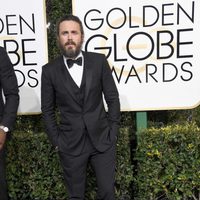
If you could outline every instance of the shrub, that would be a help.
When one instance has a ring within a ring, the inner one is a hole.
[[[37,133],[39,134],[28,132],[24,133],[20,132],[13,132],[12,138],[7,145],[7,176],[9,191],[9,195],[11,200],[56,200],[63,200],[67,198],[66,190],[63,182],[62,171],[59,164],[59,160],[56,152],[51,147],[45,133]],[[124,128],[120,130],[117,146],[117,157],[116,190],[117,198],[119,199],[125,196],[131,200],[131,196],[130,186],[132,179],[132,166],[130,161],[129,128]],[[86,196],[88,200],[92,200],[95,199],[96,189],[95,179],[91,167],[88,171],[88,181],[86,192]]]
[[[138,143],[135,160],[137,160],[136,175],[134,179],[134,184],[137,190],[135,199],[142,200],[168,200],[187,200],[191,199],[198,200],[200,199],[200,129],[194,124],[187,124],[183,125],[174,125],[156,129],[154,128],[141,131],[138,136]]]

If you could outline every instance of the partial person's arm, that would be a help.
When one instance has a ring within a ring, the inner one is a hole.
[[[12,131],[15,121],[16,121],[17,111],[19,103],[19,96],[18,92],[19,92],[18,88],[17,79],[14,71],[13,66],[6,52],[3,48],[0,48],[0,85],[1,89],[0,102],[0,110],[1,108],[0,115],[1,113],[0,120],[0,149],[2,148],[5,142],[6,138],[6,132],[11,131]],[[3,94],[5,98],[3,99]]]

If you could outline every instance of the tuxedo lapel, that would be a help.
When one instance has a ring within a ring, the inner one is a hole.
[[[92,68],[92,63],[88,61],[90,60],[87,59],[87,55],[84,51],[83,53],[84,59],[84,66],[86,81],[85,93],[84,100],[86,102],[88,94],[89,94],[89,92],[92,82],[92,76],[93,78],[92,73],[93,73]]]

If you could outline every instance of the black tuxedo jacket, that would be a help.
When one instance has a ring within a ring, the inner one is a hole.
[[[18,88],[16,76],[11,62],[5,50],[1,47],[0,48],[0,92],[1,90],[0,99],[0,124],[5,126],[9,128],[9,130],[12,130],[14,124],[16,119],[16,115],[19,102]],[[6,98],[4,99],[3,94]],[[3,92],[3,93],[2,95],[2,90]]]
[[[117,135],[120,118],[120,106],[117,88],[113,79],[109,65],[104,55],[90,52],[82,52],[84,59],[84,71],[86,79],[85,86],[84,102],[81,105],[74,92],[69,81],[70,77],[63,60],[63,56],[59,57],[50,63],[44,65],[42,71],[41,94],[41,107],[46,128],[47,133],[53,145],[58,147],[60,151],[73,155],[79,155],[84,144],[85,131],[87,133],[96,149],[102,152],[111,146],[116,139]],[[108,112],[105,111],[103,100],[103,94],[108,107]],[[57,108],[58,112],[54,112]],[[59,118],[59,124],[57,120]]]

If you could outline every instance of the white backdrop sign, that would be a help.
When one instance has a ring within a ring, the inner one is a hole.
[[[122,111],[127,111],[177,109],[188,109],[199,105],[200,101],[200,41],[199,37],[200,31],[200,1],[184,0],[155,0],[150,2],[149,0],[122,0],[124,1],[114,0],[111,1],[105,0],[96,1],[92,0],[73,0],[73,13],[79,16],[84,25],[85,37],[84,49],[87,51],[93,51],[103,53],[107,56],[109,62],[112,69],[113,75],[119,91]]]
[[[46,17],[45,0],[36,0],[32,1],[24,0],[6,0],[1,2],[0,15],[0,45],[5,48],[14,66],[15,72],[17,76],[20,93],[20,97],[19,114],[33,114],[41,112],[40,105],[40,87],[41,67],[48,61],[47,48],[46,21]]]

